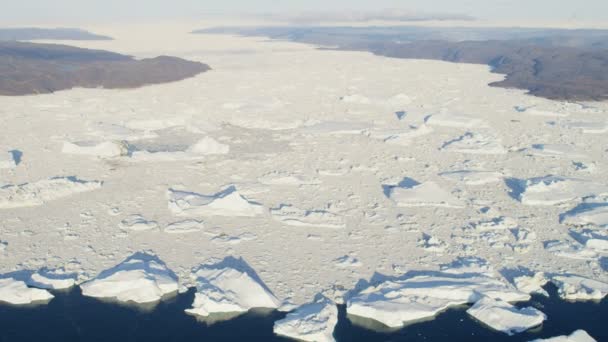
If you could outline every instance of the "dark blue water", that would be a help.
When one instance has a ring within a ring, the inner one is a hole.
[[[230,320],[207,325],[182,312],[192,304],[194,295],[193,290],[160,304],[152,311],[143,311],[137,308],[121,306],[81,296],[79,289],[66,293],[56,293],[56,298],[47,305],[31,307],[0,306],[0,341],[14,342],[29,341],[43,342],[98,341],[126,342],[135,341],[158,342],[183,341],[289,341],[272,333],[273,322],[280,319],[286,314],[277,312],[249,313]],[[379,341],[526,341],[533,339],[568,334],[577,329],[583,329],[599,341],[608,341],[608,299],[598,302],[569,302],[558,300],[554,287],[549,287],[551,298],[536,296],[529,302],[517,304],[523,306],[531,305],[546,313],[549,318],[540,328],[511,337],[485,328],[467,315],[464,308],[448,310],[433,320],[414,324],[397,331],[379,332],[353,324],[346,316],[345,307],[340,307],[339,322],[334,335],[338,341],[368,342]],[[374,325],[369,320],[365,325]]]

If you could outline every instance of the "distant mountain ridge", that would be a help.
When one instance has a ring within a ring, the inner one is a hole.
[[[533,95],[556,100],[581,101],[598,101],[608,99],[608,30],[582,30],[503,28],[433,28],[413,27],[278,27],[218,28],[196,31],[192,33],[227,33],[251,36],[266,36],[271,38],[327,46],[337,50],[367,51],[384,56],[398,58],[439,60],[460,63],[485,64],[491,66],[493,72],[507,75],[505,80],[490,84],[497,87],[524,89]]]
[[[157,84],[182,80],[210,70],[208,65],[198,62],[188,61],[180,58],[165,56],[141,60],[137,60],[129,56],[101,50],[91,50],[62,45],[30,43],[10,41],[0,42],[0,95],[10,96],[49,93],[76,87],[93,88],[133,88],[151,84]]]
[[[107,36],[99,35],[81,29],[71,28],[38,28],[32,27],[30,28],[0,28],[0,41],[38,40],[112,40],[112,38]]]

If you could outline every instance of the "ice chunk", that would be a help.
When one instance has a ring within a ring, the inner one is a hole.
[[[119,225],[121,229],[127,230],[138,231],[145,231],[158,229],[158,223],[154,221],[150,221],[146,219],[142,216],[138,214],[132,215],[121,221]]]
[[[46,302],[51,300],[54,296],[44,289],[36,289],[27,287],[26,283],[12,278],[4,278],[0,280],[0,302],[3,302],[15,305],[24,305],[39,302]]]
[[[387,144],[391,144],[403,146],[408,146],[412,144],[416,138],[418,138],[430,134],[434,132],[433,128],[432,128],[427,125],[422,125],[418,126],[410,126],[406,129],[394,129],[381,131],[377,130],[371,132],[370,137],[381,140]]]
[[[584,203],[570,211],[565,213],[560,216],[560,222],[564,224],[580,226],[593,225],[600,227],[608,228],[608,203]]]
[[[388,197],[401,207],[422,207],[427,206],[436,207],[459,208],[464,207],[464,202],[454,196],[441,188],[435,182],[428,182],[407,187],[399,187],[399,186],[390,188],[388,192]]]
[[[484,296],[505,301],[526,301],[531,297],[527,294],[519,291],[507,284],[485,273],[468,273],[468,267],[447,268],[440,272],[427,271],[411,272],[400,278],[386,280],[379,284],[368,287],[350,299],[347,308],[348,314],[375,320],[389,327],[401,327],[407,322],[431,317],[452,306],[475,302]]]
[[[538,272],[532,276],[526,275],[517,276],[512,280],[517,289],[525,293],[534,294],[539,294],[543,295],[548,296],[548,294],[542,287],[546,285],[549,280],[543,272]]]
[[[440,173],[439,176],[455,181],[464,183],[464,184],[476,186],[499,182],[503,179],[503,174],[499,172],[487,171],[463,170],[457,171],[452,171]]]
[[[326,121],[325,121],[321,122],[309,123],[305,126],[300,129],[301,134],[322,135],[347,135],[360,134],[371,126],[369,123],[359,122]]]
[[[575,146],[566,144],[534,144],[531,148],[526,150],[530,155],[544,157],[559,157],[578,158],[585,157],[584,154],[577,150]]]
[[[522,332],[534,327],[541,325],[543,321],[547,319],[547,316],[536,308],[530,307],[519,309],[508,303],[500,300],[496,300],[488,297],[483,297],[467,310],[468,314],[493,329],[511,335]]]
[[[169,202],[168,206],[172,213],[178,216],[230,216],[253,217],[264,213],[264,208],[259,204],[250,201],[241,195],[233,185],[222,192],[212,195],[205,195],[189,192],[170,189],[168,191]]]
[[[132,302],[141,304],[157,302],[167,295],[178,291],[178,285],[177,278],[173,272],[159,259],[155,256],[142,253],[137,253],[118,265],[102,272],[95,278],[80,285],[84,296],[114,299],[121,302]]]
[[[69,273],[62,269],[50,270],[46,269],[42,269],[35,273],[33,273],[27,281],[27,285],[38,288],[56,290],[69,289],[75,285],[76,278],[76,274],[72,273]]]
[[[157,119],[135,120],[130,120],[125,123],[125,127],[135,130],[148,131],[152,131],[161,130],[178,126],[183,126],[187,123],[184,119],[178,118],[172,118],[170,119]]]
[[[602,122],[580,121],[568,121],[563,126],[567,128],[573,129],[577,129],[581,130],[584,134],[601,134],[608,133],[608,122]]]
[[[362,266],[362,264],[356,257],[348,255],[345,255],[334,260],[336,266],[340,268],[345,268],[358,267]]]
[[[171,234],[184,234],[198,232],[204,230],[204,224],[202,221],[194,220],[186,220],[182,221],[176,222],[170,224],[165,227],[164,232]]]
[[[551,282],[555,284],[558,288],[558,292],[561,298],[569,300],[602,300],[608,293],[608,284],[595,280],[575,275],[556,275],[551,277]]]
[[[79,193],[87,192],[101,188],[103,182],[95,181],[85,181],[79,180],[74,177],[60,177],[46,180],[42,180],[32,183],[27,183],[19,185],[8,185],[0,187],[0,209],[6,209],[24,207],[40,206],[49,201],[57,200],[66,197]]]
[[[242,313],[254,308],[267,308],[276,309],[282,304],[262,282],[257,275],[245,262],[240,259],[227,258],[219,264],[202,266],[192,274],[196,284],[197,291],[191,308],[186,310],[187,313],[205,317],[213,314],[224,313]]]
[[[342,217],[336,214],[323,210],[304,210],[288,205],[281,205],[280,207],[271,209],[270,212],[273,218],[287,225],[294,226],[302,226],[326,228],[340,229],[346,227]]]
[[[557,176],[544,176],[546,177],[531,178],[522,183],[523,191],[518,195],[518,199],[524,204],[529,205],[546,206],[557,205],[572,201],[579,200],[583,197],[594,195],[608,194],[608,186],[580,179]]]
[[[436,126],[456,128],[472,128],[477,127],[485,125],[484,124],[483,120],[462,114],[452,113],[441,113],[428,116],[425,120],[426,124],[432,126]]]
[[[447,247],[447,243],[435,237],[425,234],[424,233],[422,238],[418,240],[417,246],[429,252],[434,252],[439,253],[444,252]]]
[[[561,336],[545,339],[536,339],[530,342],[588,342],[596,342],[596,340],[589,335],[586,331],[582,330],[578,330],[567,336]]]
[[[62,152],[66,154],[85,155],[108,158],[115,157],[126,156],[129,152],[129,148],[127,143],[122,141],[109,141],[100,143],[77,142],[73,143],[69,142],[64,142]]]
[[[447,142],[441,147],[441,150],[452,152],[471,154],[486,154],[490,155],[501,154],[506,154],[507,152],[500,142],[498,138],[480,133],[473,133],[469,132],[457,138]]]
[[[230,146],[225,144],[220,143],[216,140],[210,137],[205,137],[193,145],[188,148],[187,152],[198,155],[208,155],[227,154],[230,150]]]
[[[16,161],[14,157],[14,153],[12,152],[0,152],[0,169],[12,169],[16,167],[17,165]]]
[[[300,341],[321,342],[334,342],[333,332],[338,320],[338,311],[335,303],[324,297],[314,302],[303,305],[297,308],[283,319],[274,323],[274,333],[278,335],[295,339]]]
[[[131,141],[147,139],[153,139],[158,137],[158,134],[150,131],[140,130],[134,130],[121,125],[103,122],[87,122],[88,130],[88,134],[106,140]]]
[[[363,95],[357,94],[353,94],[351,95],[347,95],[340,98],[340,102],[341,101],[345,103],[360,104],[371,104],[372,102],[369,98]]]
[[[272,172],[266,174],[259,178],[260,183],[267,185],[313,185],[320,184],[320,181],[315,179],[310,179],[303,176],[297,174],[293,174],[285,172]]]

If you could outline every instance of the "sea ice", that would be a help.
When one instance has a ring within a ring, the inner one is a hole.
[[[220,143],[216,140],[210,137],[205,137],[194,144],[188,148],[187,152],[197,155],[214,155],[227,154],[230,150],[230,146],[225,144]]]
[[[159,228],[158,223],[154,221],[150,221],[146,219],[142,216],[138,214],[132,215],[121,221],[119,225],[120,228],[125,230],[140,231],[144,231],[155,230]]]
[[[27,285],[38,288],[53,290],[59,290],[68,289],[74,286],[76,281],[76,274],[67,272],[65,270],[61,269],[50,270],[46,269],[42,269],[37,272],[32,274],[28,280],[26,281]]]
[[[579,158],[586,156],[578,150],[575,146],[567,144],[535,144],[530,148],[525,150],[527,153],[534,156],[545,157],[558,157]]]
[[[483,297],[467,310],[468,314],[493,329],[511,335],[522,332],[534,327],[541,325],[543,321],[548,318],[545,314],[533,307],[528,307],[520,309],[506,302],[500,300],[496,300],[488,297]]]
[[[567,336],[560,336],[551,338],[543,339],[536,339],[530,342],[596,342],[596,340],[589,335],[586,331],[582,330],[577,330],[571,334]]]
[[[99,143],[89,142],[64,142],[62,152],[66,154],[81,155],[86,155],[107,158],[126,156],[129,152],[129,148],[127,143],[122,141],[110,141]]]
[[[467,185],[477,186],[482,185],[493,183],[497,183],[503,179],[503,174],[499,172],[489,171],[465,170],[461,170],[457,171],[452,171],[440,173],[439,176],[454,181],[461,182]]]
[[[468,132],[458,138],[445,142],[441,148],[442,151],[470,154],[485,154],[489,155],[506,154],[507,150],[503,147],[498,138],[493,137],[488,135],[484,135],[480,133],[474,133]]]
[[[121,302],[132,302],[140,304],[157,302],[161,300],[163,296],[177,292],[179,288],[177,278],[173,272],[169,270],[163,262],[155,256],[142,253],[137,253],[118,265],[102,272],[95,278],[80,285],[83,295],[91,297],[114,299]]]
[[[164,232],[171,234],[183,234],[199,232],[204,229],[204,222],[197,220],[185,220],[183,221],[175,222],[170,224],[165,227]]]
[[[24,305],[39,302],[46,302],[51,300],[54,296],[46,290],[27,287],[26,283],[12,278],[4,278],[0,280],[0,302],[3,302],[15,305]]]
[[[8,185],[0,187],[0,209],[6,209],[24,207],[40,206],[47,202],[70,196],[79,193],[91,191],[101,188],[103,182],[95,181],[85,181],[79,180],[73,177],[59,177],[45,180],[41,180],[33,183],[27,183],[19,185]]]
[[[266,308],[275,309],[280,307],[281,303],[262,282],[257,275],[245,262],[240,259],[227,258],[219,264],[202,266],[193,272],[192,276],[196,283],[197,292],[191,308],[186,310],[187,313],[205,317],[213,314],[224,313],[236,313],[245,312],[254,308]]]
[[[17,165],[16,161],[15,161],[13,152],[3,152],[5,153],[0,153],[0,169],[12,169],[16,167]]]
[[[169,202],[168,207],[173,214],[179,216],[230,216],[251,217],[263,214],[265,210],[262,205],[249,201],[239,193],[236,187],[232,186],[219,193],[212,195],[204,195],[191,192],[169,189],[168,194]]]
[[[483,126],[484,124],[483,120],[461,114],[453,113],[442,113],[429,116],[425,119],[426,124],[430,126],[436,126],[456,128],[471,128]]]
[[[554,283],[558,288],[558,292],[561,298],[568,300],[602,300],[608,293],[608,284],[599,281],[576,275],[555,275],[550,278],[552,283]]]
[[[458,208],[464,208],[464,202],[457,198],[447,191],[446,191],[433,182],[425,182],[427,183],[418,184],[407,187],[402,187],[398,186],[389,188],[388,197],[401,207],[422,207],[426,206],[435,207]]]
[[[346,227],[345,225],[343,217],[325,210],[303,210],[290,205],[282,205],[277,208],[270,209],[270,213],[274,219],[287,225],[294,226],[301,226],[338,229]]]
[[[388,279],[376,285],[372,285],[349,299],[347,308],[348,314],[375,320],[389,327],[401,327],[407,322],[432,317],[438,313],[452,306],[475,302],[484,296],[509,302],[518,301],[525,301],[531,298],[528,294],[521,292],[488,274],[470,271],[479,270],[478,266],[462,265],[463,267],[448,267],[441,271],[426,271],[410,272],[397,279]]]
[[[608,203],[584,203],[560,216],[560,222],[567,225],[581,226],[590,225],[594,225],[599,227],[608,228]]]
[[[334,342],[333,332],[338,320],[338,310],[335,303],[324,297],[322,297],[315,302],[303,305],[291,312],[283,319],[274,323],[274,333],[278,335],[295,339],[300,341],[321,342]]]
[[[544,177],[532,178],[520,183],[521,191],[518,195],[518,199],[525,205],[538,206],[544,206],[557,205],[573,201],[579,200],[583,197],[597,195],[608,194],[608,186],[580,179],[557,176],[546,176]]]

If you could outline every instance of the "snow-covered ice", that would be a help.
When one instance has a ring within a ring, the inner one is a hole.
[[[506,302],[486,297],[484,297],[475,303],[472,307],[467,310],[467,313],[479,321],[495,330],[503,332],[509,335],[513,335],[527,330],[540,325],[547,319],[546,315],[537,309],[532,307],[527,307],[520,309]]]
[[[256,308],[263,308],[276,309],[280,307],[281,303],[264,284],[255,272],[241,259],[228,258],[218,264],[210,265],[204,265],[193,271],[192,276],[196,284],[197,291],[191,308],[185,311],[194,315],[206,317],[214,314],[229,313],[240,313]]]
[[[292,226],[328,228],[337,229],[344,228],[345,224],[343,218],[339,215],[330,212],[325,210],[303,210],[290,205],[282,205],[279,207],[270,209],[270,213],[274,219],[279,221],[284,224]]]
[[[452,140],[445,142],[441,148],[441,150],[449,152],[454,152],[468,154],[497,155],[506,154],[507,150],[502,145],[499,139],[491,135],[479,133],[468,132],[461,136]]]
[[[509,302],[529,300],[530,296],[514,288],[499,279],[485,273],[475,272],[470,272],[470,266],[446,268],[441,271],[424,271],[410,272],[401,277],[393,279],[388,279],[376,285],[372,285],[358,293],[348,300],[347,309],[348,314],[375,320],[389,327],[400,327],[409,322],[431,317],[452,306],[475,302],[484,296]]]
[[[558,287],[558,292],[561,298],[569,300],[602,300],[608,293],[608,283],[603,282],[576,275],[556,275],[551,277],[551,281]]]
[[[143,231],[156,230],[159,226],[157,222],[148,220],[139,214],[135,214],[128,217],[121,221],[119,225],[120,229],[135,231]]]
[[[432,126],[437,126],[455,128],[473,128],[483,126],[484,124],[483,120],[473,117],[462,114],[456,113],[441,113],[439,114],[434,114],[427,117],[425,121],[427,125]]]
[[[129,152],[129,148],[127,143],[122,141],[109,141],[100,143],[90,142],[64,142],[62,149],[62,152],[66,154],[81,155],[85,155],[108,158],[126,156]]]
[[[596,340],[592,337],[584,330],[575,330],[572,334],[565,336],[560,336],[544,339],[536,339],[530,342],[588,342],[596,342]]]
[[[594,225],[600,227],[608,227],[608,203],[585,203],[561,215],[561,222],[568,225],[582,226],[589,225]]]
[[[76,282],[77,276],[75,273],[67,272],[62,269],[55,269],[51,270],[47,269],[42,269],[37,272],[33,273],[30,277],[25,283],[30,286],[43,289],[56,290],[61,290],[68,289],[74,286]]]
[[[216,194],[210,195],[204,195],[191,192],[169,189],[168,193],[169,203],[169,208],[174,215],[181,216],[235,216],[250,217],[263,214],[265,210],[262,205],[249,201],[237,191],[236,187],[229,187],[224,190]]]
[[[542,177],[532,178],[521,182],[522,192],[518,195],[518,199],[525,205],[533,205],[542,206],[557,205],[573,201],[576,201],[588,196],[597,195],[608,194],[608,185],[593,182],[581,179],[558,176],[546,176]]]
[[[408,187],[396,186],[389,189],[388,197],[399,206],[404,207],[423,207],[427,206],[436,207],[459,208],[464,207],[464,202],[439,186],[439,185],[434,182],[427,182],[414,185]]]
[[[164,232],[171,234],[185,234],[199,232],[204,229],[204,221],[193,220],[185,220],[171,223],[164,228]]]
[[[464,183],[468,185],[477,186],[500,182],[503,178],[503,174],[499,172],[490,171],[472,170],[460,170],[458,171],[449,171],[440,173],[439,175],[444,178],[455,181]]]
[[[0,152],[0,169],[11,169],[16,168],[17,164],[14,157],[14,153],[10,151],[8,152]]]
[[[159,302],[164,296],[177,292],[179,288],[176,275],[159,259],[155,256],[143,253],[136,253],[118,265],[102,272],[93,279],[86,282],[80,285],[84,296],[117,300],[117,301],[126,303],[131,302],[139,304]]]
[[[101,188],[103,182],[95,181],[87,181],[79,180],[74,177],[59,177],[39,181],[31,183],[26,183],[18,185],[8,185],[0,187],[0,209],[4,209],[39,206],[49,201],[57,200],[66,197],[80,193],[92,191]]]
[[[14,278],[2,278],[0,281],[0,302],[3,302],[15,305],[24,305],[39,302],[49,302],[54,296],[46,290],[33,288],[28,287],[25,282],[13,279]]]
[[[338,310],[335,303],[324,297],[322,297],[312,303],[304,304],[288,314],[284,319],[275,322],[274,327],[274,333],[281,336],[285,336],[291,338],[301,341],[320,342],[334,342],[333,332],[338,321]]]

